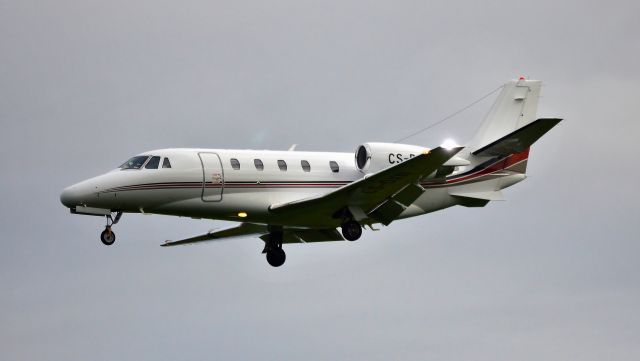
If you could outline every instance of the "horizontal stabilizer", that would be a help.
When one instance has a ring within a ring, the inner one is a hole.
[[[513,132],[471,153],[477,156],[506,156],[511,154],[523,152],[525,150],[556,125],[563,119],[557,118],[542,118],[536,120]]]

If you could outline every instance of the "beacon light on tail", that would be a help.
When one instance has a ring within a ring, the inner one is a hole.
[[[360,239],[365,227],[372,228],[380,224],[387,226],[395,221],[425,214],[454,206],[481,207],[492,201],[505,199],[500,190],[524,180],[531,145],[562,120],[553,118],[535,119],[541,82],[522,78],[506,83],[477,133],[462,147],[451,139],[432,149],[415,145],[368,142],[356,147],[355,153],[241,150],[217,149],[159,149],[136,155],[114,170],[66,188],[60,196],[61,201],[72,213],[106,217],[106,226],[100,237],[103,244],[110,245],[116,241],[112,228],[124,213],[160,214],[241,222],[236,226],[181,240],[164,242],[163,247],[253,235],[265,242],[263,250],[270,265],[278,267],[286,260],[283,244],[354,240]]]

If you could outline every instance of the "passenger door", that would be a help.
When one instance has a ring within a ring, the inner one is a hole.
[[[198,153],[202,166],[203,177],[202,180],[202,200],[206,202],[217,202],[222,200],[222,198],[224,187],[224,174],[220,157],[215,153]]]

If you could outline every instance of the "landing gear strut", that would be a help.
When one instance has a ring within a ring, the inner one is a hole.
[[[359,239],[362,234],[362,229],[361,225],[357,222],[353,220],[351,220],[344,223],[341,228],[342,228],[342,234],[347,240],[352,241]]]
[[[117,224],[120,219],[122,215],[122,211],[116,213],[115,219],[110,215],[106,216],[107,223],[104,231],[101,233],[100,238],[103,244],[107,245],[111,245],[115,242],[116,238],[115,233],[111,230],[112,225]]]
[[[267,261],[270,265],[274,267],[278,267],[284,264],[286,259],[286,253],[282,248],[283,234],[281,230],[271,231],[265,240],[265,247],[262,253],[266,253],[266,257]]]

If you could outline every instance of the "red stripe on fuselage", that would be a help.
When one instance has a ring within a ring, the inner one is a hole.
[[[483,168],[469,171],[468,173],[446,178],[444,182],[421,182],[422,187],[440,187],[463,182],[468,182],[493,173],[509,168],[516,164],[528,159],[529,151],[529,147],[525,151],[513,154],[505,158],[496,161]],[[333,182],[307,182],[301,181],[299,182],[264,182],[260,183],[248,182],[226,182],[222,184],[215,184],[207,183],[204,187],[208,189],[217,188],[233,188],[238,189],[245,188],[337,188],[352,183],[347,181]],[[114,192],[138,190],[183,189],[202,189],[202,182],[167,182],[165,183],[152,183],[124,186],[109,189],[103,192]]]
[[[449,185],[474,180],[480,177],[494,173],[508,168],[527,159],[529,154],[529,148],[528,148],[522,152],[513,154],[507,157],[490,164],[486,167],[479,169],[468,174],[463,174],[445,179],[445,182],[426,182],[420,184],[424,187]]]

